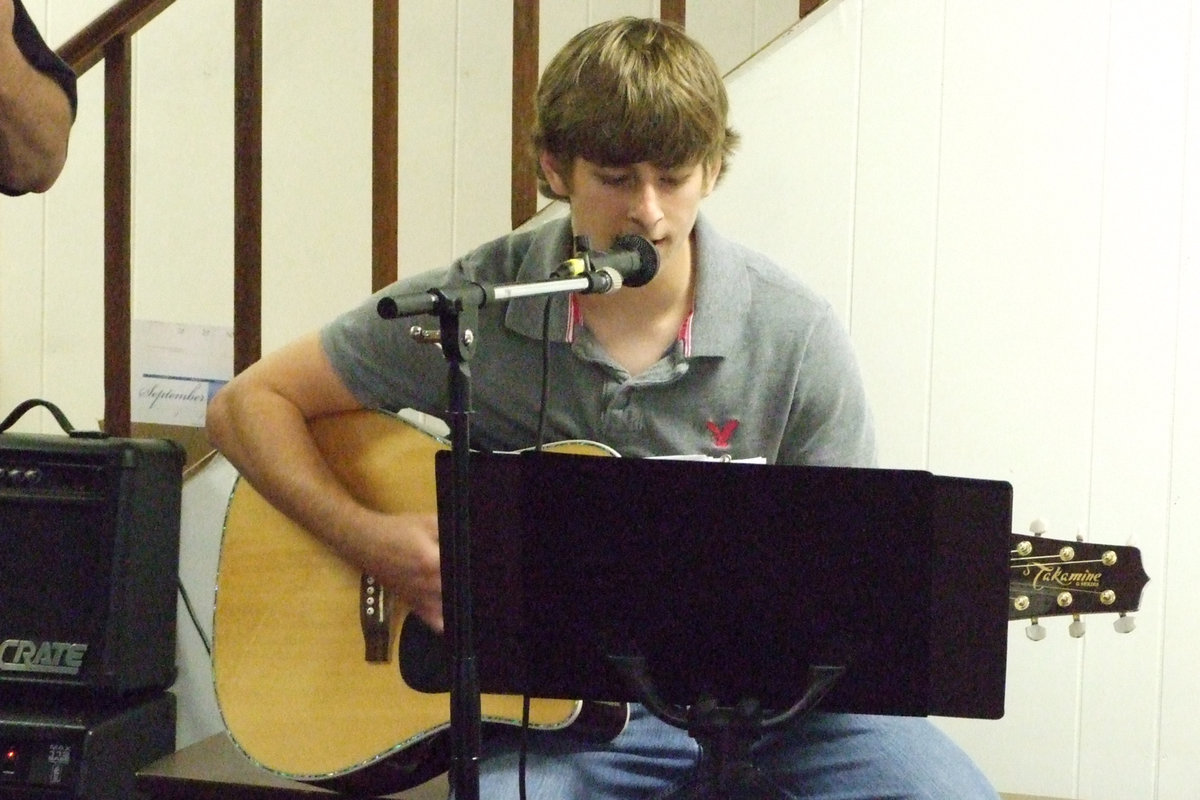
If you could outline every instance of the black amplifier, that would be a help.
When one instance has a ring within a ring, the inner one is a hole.
[[[175,751],[176,700],[172,693],[160,690],[145,697],[130,698],[121,705],[86,705],[78,708],[42,711],[29,707],[0,708],[0,797],[37,799],[78,798],[89,800],[128,800],[134,796],[136,771]]]
[[[0,433],[0,697],[44,691],[117,696],[171,685],[175,676],[175,624],[183,450],[171,441],[105,437]]]

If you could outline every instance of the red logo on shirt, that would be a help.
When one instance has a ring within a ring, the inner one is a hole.
[[[728,448],[732,437],[739,425],[739,420],[728,420],[719,426],[713,421],[709,421],[705,424],[712,435],[714,445],[719,448],[724,449]]]

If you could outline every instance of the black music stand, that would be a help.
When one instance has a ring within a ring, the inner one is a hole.
[[[764,728],[814,708],[871,714],[997,718],[1003,715],[1007,640],[1008,565],[1012,488],[1005,482],[935,476],[929,472],[595,457],[545,452],[473,455],[471,481],[473,621],[481,692],[539,697],[640,702],[667,721],[685,728],[706,747],[705,780],[738,783],[751,798],[773,795],[749,765],[749,745]],[[448,674],[434,660],[414,663],[412,651],[432,648],[412,617],[401,638],[404,679],[419,691],[449,690]],[[441,513],[448,514],[451,458],[439,452],[436,465]]]

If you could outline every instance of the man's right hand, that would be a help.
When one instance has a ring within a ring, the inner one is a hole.
[[[440,634],[444,629],[437,518],[435,514],[409,513],[394,515],[378,514],[370,530],[363,531],[362,541],[369,543],[360,560],[365,571],[374,577],[418,617]]]

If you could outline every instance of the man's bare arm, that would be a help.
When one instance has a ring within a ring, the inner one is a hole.
[[[14,15],[13,0],[0,0],[0,184],[15,192],[42,192],[49,188],[61,173],[66,160],[70,130],[73,120],[69,99],[61,86],[51,78],[30,65],[12,37]]]
[[[308,419],[361,407],[333,370],[315,334],[301,339],[258,362],[231,381],[215,397],[208,411],[207,429],[211,441],[269,502],[335,549],[343,557],[374,575],[399,596],[416,614],[440,631],[442,618],[436,520],[432,515],[388,515],[363,507],[338,480],[322,456],[308,428]]]

